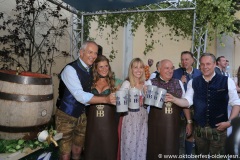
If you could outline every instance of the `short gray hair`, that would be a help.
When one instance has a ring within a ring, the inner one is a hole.
[[[94,41],[85,41],[84,43],[83,41],[82,47],[81,45],[80,50],[82,50],[86,49],[87,45],[90,44],[95,44],[97,46],[99,45]]]
[[[200,63],[202,58],[202,57],[206,56],[210,56],[215,64],[216,62],[216,57],[211,53],[204,53],[200,56],[199,61]]]

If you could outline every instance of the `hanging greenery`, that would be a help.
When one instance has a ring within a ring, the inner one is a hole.
[[[146,54],[150,51],[154,49],[155,44],[161,44],[160,39],[153,39],[153,34],[160,34],[161,29],[160,26],[167,26],[170,28],[170,32],[164,36],[170,36],[174,40],[178,40],[173,37],[180,36],[184,38],[191,38],[193,28],[194,16],[194,10],[181,10],[183,11],[150,12],[128,13],[116,14],[112,14],[92,16],[85,16],[84,28],[85,30],[84,40],[86,40],[89,35],[89,30],[91,27],[91,22],[96,21],[98,24],[98,30],[101,36],[105,28],[111,27],[111,31],[105,39],[113,45],[113,40],[117,38],[118,29],[130,23],[132,28],[131,31],[132,35],[134,36],[140,25],[144,24],[145,30],[145,49],[144,54]],[[224,33],[230,35],[234,32],[239,31],[234,23],[238,22],[234,16],[234,14],[238,8],[236,7],[239,0],[197,0],[196,7],[196,14],[197,18],[196,23],[196,27],[201,28],[200,33],[195,36],[195,44],[199,39],[198,35],[202,35],[208,30],[209,41],[213,40],[216,35],[220,36]],[[192,2],[181,1],[178,8],[185,8],[193,5]],[[115,58],[116,51],[113,49],[110,55],[110,60]],[[170,6],[170,3],[161,3],[161,8],[166,8]],[[139,6],[138,9],[142,9]],[[131,9],[135,11],[135,8]],[[142,6],[143,8],[146,6]]]
[[[198,0],[196,11],[197,13],[197,26],[202,27],[202,32],[204,32],[208,29],[208,36],[210,41],[212,41],[216,35],[219,37],[221,37],[223,33],[227,35],[231,35],[234,32],[238,30],[234,25],[236,18],[233,13],[237,12],[235,11],[237,10],[233,7],[237,4],[231,0]]]

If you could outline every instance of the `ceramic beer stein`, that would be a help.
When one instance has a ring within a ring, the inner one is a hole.
[[[154,96],[157,91],[158,87],[157,86],[149,85],[147,86],[147,90],[145,98],[144,104],[152,106],[154,106],[155,103]]]
[[[167,92],[168,91],[162,88],[158,88],[156,93],[154,97],[155,101],[155,102],[154,106],[160,108],[162,108],[164,102],[165,96]]]
[[[116,91],[116,108],[117,110],[115,111],[120,112],[127,112],[128,110],[128,96],[127,92],[129,91],[126,90],[118,90],[120,91]]]
[[[131,88],[130,90],[129,88],[129,103],[128,107],[131,109],[139,109],[140,105],[139,101],[140,99],[139,100],[140,96],[140,91],[139,90],[135,88]]]

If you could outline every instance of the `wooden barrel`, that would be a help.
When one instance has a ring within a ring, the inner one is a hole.
[[[16,71],[10,70],[0,70],[0,139],[33,139],[37,137],[37,133],[45,128],[48,124],[51,118],[53,110],[53,89],[52,80],[51,76],[47,75],[29,72],[22,72],[18,75],[16,75]]]

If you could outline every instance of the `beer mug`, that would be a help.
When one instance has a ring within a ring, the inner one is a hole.
[[[158,87],[157,86],[149,85],[147,86],[147,90],[145,98],[144,104],[152,106],[154,106],[155,103],[154,96],[157,91]]]
[[[139,109],[140,105],[139,102],[140,98],[139,100],[140,96],[140,91],[139,90],[135,88],[131,88],[130,90],[129,88],[129,103],[128,107],[131,109]]]
[[[154,97],[155,101],[155,102],[154,106],[160,108],[162,108],[164,102],[165,96],[167,92],[167,90],[162,88],[158,88],[157,90],[158,91],[154,93],[156,93]]]
[[[120,91],[116,91],[116,111],[119,112],[127,112],[128,110],[128,95],[126,90],[118,90]]]
[[[129,89],[127,88],[119,88],[119,91],[125,91],[127,95],[128,98],[128,95]]]

